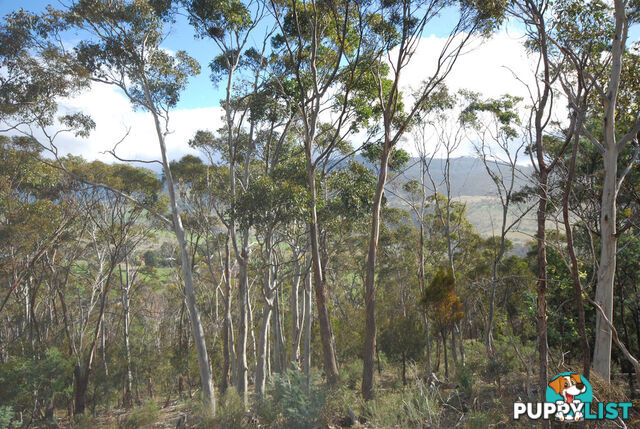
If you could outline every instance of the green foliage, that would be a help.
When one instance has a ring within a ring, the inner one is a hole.
[[[418,358],[424,349],[426,334],[424,328],[424,324],[416,312],[412,312],[406,315],[399,315],[392,317],[386,326],[381,329],[380,338],[380,348],[389,357],[395,361],[406,359],[412,360]]]
[[[11,404],[14,410],[25,412],[32,409],[35,402],[40,407],[48,403],[53,394],[62,403],[71,397],[72,378],[72,363],[56,348],[52,347],[34,359],[15,356],[10,358],[8,362],[0,365],[0,403]]]
[[[146,266],[154,267],[158,267],[159,259],[158,252],[154,250],[146,250],[143,255],[144,261]]]
[[[213,421],[213,426],[228,429],[241,429],[245,427],[243,420],[245,415],[245,409],[241,398],[234,387],[229,387],[218,402],[217,413]]]
[[[316,376],[312,376],[309,393],[307,393],[307,378],[304,373],[298,370],[288,370],[281,374],[274,374],[269,384],[269,398],[265,401],[278,411],[279,416],[283,423],[283,427],[303,429],[319,425],[326,399],[326,391],[319,384]]]
[[[367,215],[371,210],[375,193],[375,189],[377,181],[372,171],[356,161],[349,163],[346,169],[342,169],[331,175],[329,179],[329,186],[335,196],[328,203],[327,209],[334,215],[338,214],[352,221]]]
[[[150,400],[141,406],[135,408],[124,418],[119,421],[118,427],[122,429],[133,429],[151,426],[158,420],[159,414],[159,408],[155,401]]]
[[[458,383],[464,392],[468,397],[472,397],[474,385],[475,380],[475,376],[471,368],[467,365],[458,365],[455,372],[456,379]]]
[[[494,422],[493,417],[487,412],[473,412],[467,417],[466,426],[467,429],[484,429],[491,426],[491,423]]]
[[[95,418],[90,412],[84,412],[86,413],[78,414],[74,415],[73,427],[77,429],[90,429],[95,427]]]
[[[386,392],[373,400],[363,403],[363,414],[374,427],[423,427],[426,423],[434,427],[438,427],[439,417],[439,409],[437,395],[436,391],[429,389],[421,383],[420,383],[398,392]]]
[[[15,414],[11,406],[0,405],[0,429],[7,429],[11,426],[13,428],[17,428],[21,426],[17,423],[11,421]]]
[[[429,285],[425,288],[425,292],[422,298],[422,302],[425,308],[429,313],[429,317],[435,324],[438,330],[447,330],[456,322],[464,316],[462,304],[460,298],[455,293],[455,279],[452,270],[442,268],[437,271]]]
[[[389,156],[388,167],[393,171],[399,171],[409,162],[410,156],[404,149],[394,148]],[[365,144],[362,149],[362,155],[370,164],[378,165],[382,154],[382,142],[377,143],[379,144],[370,143]]]
[[[357,389],[362,379],[363,363],[362,359],[355,359],[351,361],[344,364],[340,369],[340,384],[350,389]]]
[[[515,126],[521,125],[517,109],[519,104],[523,98],[505,95],[497,99],[492,98],[485,100],[480,99],[479,94],[470,92],[463,92],[463,94],[468,101],[468,106],[461,112],[460,119],[463,124],[469,124],[475,127],[481,127],[484,123],[479,115],[484,112],[491,114],[500,125],[500,129],[504,135],[510,138],[514,138],[518,135]]]

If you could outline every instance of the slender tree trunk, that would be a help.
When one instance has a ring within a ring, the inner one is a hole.
[[[616,227],[616,202],[617,168],[618,151],[614,143],[613,147],[606,147],[604,157],[604,180],[602,192],[602,201],[600,222],[601,228],[601,243],[600,262],[598,272],[598,282],[596,290],[595,300],[602,308],[608,320],[613,321],[613,292],[616,263],[617,244]],[[605,381],[610,382],[611,351],[612,345],[612,334],[607,323],[602,320],[602,315],[598,312],[596,316],[596,328],[593,361],[593,368]]]
[[[575,174],[576,160],[578,151],[580,134],[577,130],[574,139],[573,150],[569,168],[562,206],[567,246],[571,264],[571,273],[574,286],[574,292],[576,308],[578,315],[579,330],[582,344],[583,362],[583,376],[589,379],[591,352],[586,330],[584,306],[584,301],[582,295],[582,288],[579,273],[578,261],[575,252],[573,240],[573,232],[571,226],[569,215],[569,200],[571,193]],[[581,127],[581,119],[578,119],[578,125],[574,128],[579,131]]]
[[[103,368],[105,376],[106,377],[108,378],[109,376],[108,366],[106,356],[106,340],[105,323],[102,323],[100,334],[101,339],[100,342],[101,355],[102,359]],[[106,296],[105,299],[109,299]]]
[[[236,386],[238,393],[242,396],[245,407],[248,406],[248,375],[247,352],[248,326],[248,305],[248,255],[247,248],[243,246],[242,253],[238,259],[239,267],[239,292],[238,296],[239,310],[239,338],[236,344],[237,374]]]
[[[262,319],[259,337],[257,342],[258,344],[256,368],[256,376],[255,389],[258,400],[262,400],[264,398],[266,377],[267,373],[267,360],[268,328],[272,313],[272,305],[269,303],[265,303],[262,312]]]
[[[123,329],[126,364],[126,370],[125,389],[123,401],[125,407],[130,407],[132,398],[132,383],[133,381],[131,359],[130,340],[130,279],[130,275],[128,257],[125,257],[125,283],[122,289],[123,321]],[[122,278],[122,270],[120,267],[120,278]]]
[[[593,361],[593,368],[606,382],[610,381],[612,333],[604,317],[613,323],[613,291],[616,266],[617,241],[616,226],[616,200],[618,189],[617,164],[620,149],[616,140],[616,129],[615,125],[618,90],[620,86],[623,58],[626,44],[629,21],[626,12],[627,1],[615,0],[614,5],[615,26],[613,39],[611,45],[611,67],[607,89],[604,99],[605,106],[603,123],[604,149],[603,159],[604,167],[604,179],[602,191],[600,226],[601,242],[601,248],[595,299],[602,309],[605,315],[598,312],[596,316],[596,328]]]
[[[292,358],[295,362],[299,362],[300,358],[300,331],[299,308],[299,289],[302,273],[302,267],[296,260],[294,263],[294,278],[292,279],[292,283],[290,297],[291,336],[291,348],[293,356]]]
[[[381,157],[379,176],[372,211],[372,220],[370,232],[365,282],[365,309],[366,313],[365,326],[365,341],[363,355],[363,367],[362,394],[365,400],[369,400],[373,399],[375,395],[374,377],[375,363],[376,337],[376,327],[375,306],[376,302],[375,293],[375,275],[380,219],[380,214],[382,202],[382,198],[387,177],[389,157],[391,149],[388,139],[385,143]]]
[[[311,196],[310,209],[310,239],[312,263],[313,278],[318,314],[318,321],[320,325],[320,332],[323,351],[324,369],[327,380],[330,385],[335,385],[338,381],[338,371],[337,362],[335,358],[334,339],[333,330],[329,311],[328,298],[328,293],[321,263],[319,244],[318,223],[316,207],[317,203],[317,199],[315,171],[309,164],[310,154],[307,157],[307,178]]]
[[[441,332],[442,340],[442,345],[444,356],[445,374],[445,378],[448,378],[449,376],[448,363],[448,359],[446,343],[446,333],[443,329]]]
[[[224,266],[225,286],[224,304],[225,314],[223,324],[223,361],[221,387],[222,394],[224,393],[230,384],[231,356],[233,348],[232,335],[231,331],[232,327],[231,302],[231,288],[230,265],[230,250],[229,245],[230,237],[230,233],[228,230],[225,242]]]
[[[178,242],[181,261],[181,267],[184,287],[191,324],[193,338],[197,353],[201,383],[203,394],[203,403],[205,412],[215,416],[215,400],[212,376],[206,344],[204,330],[197,305],[190,256],[175,193],[175,188],[169,164],[164,136],[157,113],[152,111],[157,135],[161,151],[163,168],[166,180],[169,196],[173,222],[173,228]],[[153,105],[151,96],[146,86],[144,87],[148,104]]]
[[[303,363],[303,370],[307,378],[307,393],[310,393],[310,379],[311,357],[311,343],[312,321],[313,320],[312,313],[312,289],[311,272],[308,272],[305,277],[305,298],[304,302],[305,308],[304,328],[305,332],[305,341]]]
[[[463,330],[458,327],[463,324],[464,319],[461,321],[456,323],[454,327],[454,329],[460,334],[458,335],[459,341],[459,346],[461,361],[461,365],[465,367],[466,355],[463,340],[463,334],[464,334]]]
[[[540,167],[539,182],[539,205],[537,215],[537,243],[538,247],[537,258],[538,271],[537,292],[537,328],[539,359],[539,391],[543,402],[545,397],[545,391],[548,381],[548,354],[546,300],[547,281],[546,264],[547,266],[546,253],[546,233],[545,226],[547,206],[547,195],[548,177],[546,168],[543,163]]]
[[[282,373],[286,368],[286,349],[283,332],[280,308],[280,295],[278,290],[276,288],[274,295],[274,306],[273,308],[274,316],[272,321],[273,325],[274,353],[276,365],[275,373]]]

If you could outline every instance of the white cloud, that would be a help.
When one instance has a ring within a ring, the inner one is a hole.
[[[112,149],[130,127],[129,135],[118,147],[117,153],[121,158],[150,160],[159,159],[160,155],[152,117],[144,111],[134,111],[126,97],[113,86],[97,84],[88,91],[70,99],[60,100],[61,112],[83,112],[89,114],[96,123],[96,128],[88,139],[83,139],[66,136],[59,138],[60,153],[80,155],[89,160],[116,161],[111,155],[104,152]],[[535,86],[535,57],[528,55],[522,44],[523,36],[517,32],[508,32],[503,30],[489,39],[476,38],[460,57],[445,82],[452,92],[464,89],[480,92],[487,97],[497,97],[508,94],[524,97],[527,104],[529,97],[526,85]],[[170,128],[173,132],[166,138],[170,159],[177,159],[187,153],[196,154],[188,145],[188,141],[199,128],[215,131],[221,127],[223,111],[219,106],[192,109],[176,110],[171,112]],[[447,39],[431,36],[422,39],[412,60],[402,73],[402,89],[409,94],[412,88],[417,88],[435,69],[436,59]],[[401,146],[411,152],[416,152],[409,132]],[[464,145],[459,154],[471,155],[470,145]]]
[[[117,148],[116,153],[119,157],[127,159],[160,160],[160,152],[152,116],[146,111],[134,111],[128,99],[114,87],[102,84],[94,84],[90,90],[75,97],[61,100],[59,104],[61,114],[79,112],[90,115],[96,123],[96,128],[87,139],[82,139],[67,135],[61,136],[57,143],[61,154],[79,155],[88,160],[100,160],[106,162],[116,161],[111,155],[104,152],[109,150],[129,132],[126,138]],[[188,146],[188,142],[199,129],[217,130],[222,124],[222,108],[216,106],[204,108],[174,110],[170,112],[169,128],[171,132],[166,140],[168,154],[170,159],[178,159],[186,154],[196,154],[196,151]]]
[[[525,85],[514,77],[516,76],[530,86],[535,84],[533,70],[536,59],[528,54],[522,44],[523,40],[522,34],[509,32],[503,30],[488,39],[474,38],[467,46],[455,64],[445,83],[453,91],[467,89],[480,92],[486,96],[495,97],[506,94],[528,97],[528,93]],[[406,67],[403,79],[407,86],[415,87],[434,72],[437,58],[441,51],[446,39],[433,36],[422,39],[410,64]]]
[[[477,37],[472,40],[454,65],[452,70],[444,82],[452,93],[464,89],[481,93],[483,97],[496,98],[506,94],[523,98],[523,114],[525,105],[531,105],[530,90],[535,94],[535,81],[536,56],[528,53],[523,45],[524,37],[520,32],[503,30],[487,39]],[[402,77],[402,88],[407,94],[418,88],[421,82],[428,78],[434,73],[437,59],[447,39],[430,36],[422,39],[410,63],[406,68]],[[566,116],[566,109],[559,99],[555,106],[554,117],[561,119]],[[413,138],[408,133],[401,147],[415,154]],[[467,142],[461,146],[456,155],[470,155],[474,154],[471,143]],[[472,139],[474,135],[469,135],[467,140]]]

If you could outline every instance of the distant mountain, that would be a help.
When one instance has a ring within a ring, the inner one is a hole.
[[[477,232],[486,237],[499,234],[502,209],[496,191],[495,184],[487,172],[481,159],[472,157],[459,157],[450,159],[451,194],[454,200],[466,204],[467,217]],[[418,158],[412,158],[409,163],[409,167],[399,176],[391,181],[387,187],[389,191],[386,195],[390,205],[397,207],[403,207],[407,205],[397,195],[403,196],[400,185],[408,180],[420,180],[420,167]],[[526,251],[526,245],[532,241],[536,230],[535,211],[531,211],[522,220],[512,232],[508,234],[508,238],[514,243],[514,252],[523,255]],[[438,191],[443,195],[446,191],[444,180],[446,159],[432,159],[430,166],[431,175]],[[519,170],[514,188],[519,189],[526,184],[533,172],[533,168],[529,166],[519,166]],[[505,175],[509,173],[508,166],[504,165],[498,165],[491,168],[500,168]],[[425,179],[429,190],[433,191],[430,179],[427,175]],[[509,217],[510,221],[515,220],[518,214],[515,207],[514,212]]]
[[[496,191],[495,185],[485,168],[481,159],[474,157],[459,157],[450,159],[450,171],[452,195],[454,198],[466,196],[496,196]],[[430,163],[430,169],[431,175],[440,193],[444,193],[446,189],[444,183],[446,159],[433,159]],[[409,180],[414,179],[419,180],[420,172],[420,166],[418,158],[412,158],[409,163],[409,167],[404,171],[403,176],[395,180]],[[531,166],[520,166],[518,176],[516,180],[516,188],[518,189],[525,185],[528,177],[532,172]],[[503,171],[505,175],[509,172],[507,165],[502,164],[497,167]],[[426,179],[428,186],[432,185],[427,175]]]

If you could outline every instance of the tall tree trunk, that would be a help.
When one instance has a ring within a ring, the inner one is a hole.
[[[307,393],[310,393],[310,379],[311,357],[311,342],[312,320],[313,320],[312,313],[312,288],[311,273],[307,272],[305,279],[305,297],[304,301],[305,309],[304,320],[305,340],[303,362],[303,370],[307,378]]]
[[[454,329],[460,334],[458,335],[459,341],[459,346],[461,361],[461,365],[465,367],[466,355],[463,340],[463,334],[464,334],[463,330],[458,327],[463,324],[464,320],[464,318],[462,321],[458,322],[454,325]]]
[[[228,230],[225,242],[224,266],[225,288],[224,302],[225,314],[223,324],[223,361],[221,387],[222,394],[224,393],[230,384],[231,362],[231,355],[233,348],[232,334],[231,295],[230,259],[230,250],[229,245],[230,237],[230,233]]]
[[[616,230],[616,202],[617,168],[618,151],[614,143],[613,147],[606,147],[604,157],[604,180],[602,192],[602,201],[600,222],[601,241],[600,262],[598,272],[598,282],[596,290],[595,300],[602,308],[608,320],[613,321],[613,291],[616,266],[617,241]],[[596,328],[593,361],[593,368],[605,381],[610,382],[611,351],[612,345],[612,334],[607,323],[602,320],[602,315],[598,312],[596,316]]]
[[[445,378],[448,378],[449,376],[448,363],[448,359],[446,343],[446,331],[441,329],[442,345],[444,356],[445,374]]]
[[[537,328],[539,359],[539,377],[538,381],[541,400],[544,401],[545,397],[545,391],[548,381],[548,356],[546,298],[547,285],[546,258],[546,233],[545,226],[547,206],[547,194],[548,179],[547,170],[544,164],[540,166],[539,181],[539,205],[537,215],[537,244],[538,248],[537,257],[538,272],[537,291]],[[542,157],[541,153],[538,158]]]
[[[237,374],[236,385],[239,394],[242,396],[245,407],[248,405],[248,375],[247,352],[248,326],[248,286],[248,254],[247,247],[243,246],[241,254],[238,259],[239,267],[239,292],[238,296],[239,316],[239,337],[236,343]]]
[[[159,118],[156,112],[152,112],[161,153],[163,169],[167,185],[173,222],[173,229],[178,241],[184,287],[191,324],[193,338],[197,353],[200,377],[203,394],[203,404],[205,412],[215,416],[215,401],[213,383],[203,326],[201,322],[194,289],[192,267],[185,233],[180,214],[175,191],[175,186],[168,160],[164,134],[161,129]],[[152,98],[146,85],[144,89],[148,104],[153,105]]]
[[[286,369],[286,347],[284,342],[284,338],[281,320],[280,301],[279,291],[276,289],[274,293],[273,320],[272,318],[273,328],[273,332],[275,367],[274,372],[281,373]]]
[[[256,376],[255,389],[258,400],[262,400],[264,398],[266,377],[267,373],[267,362],[268,328],[272,313],[272,303],[265,303],[262,313],[262,318],[259,337],[257,341],[258,345],[256,368]]]
[[[616,129],[615,125],[618,90],[620,86],[623,57],[627,40],[628,20],[626,13],[627,2],[622,0],[614,0],[615,27],[611,48],[611,66],[607,90],[603,101],[605,106],[603,123],[604,149],[603,157],[604,169],[604,179],[602,191],[600,226],[601,242],[601,248],[595,299],[602,309],[605,315],[598,312],[596,316],[596,330],[593,359],[593,368],[606,382],[610,381],[612,334],[610,327],[602,317],[606,317],[613,324],[613,292],[616,263],[617,244],[616,223],[616,199],[618,190],[617,163],[620,150],[616,141]]]
[[[591,354],[590,347],[586,331],[586,327],[584,307],[584,301],[582,295],[582,287],[580,279],[578,261],[575,252],[573,240],[573,233],[569,216],[569,201],[571,194],[575,174],[576,162],[579,145],[581,123],[583,119],[579,118],[574,137],[573,151],[568,172],[566,185],[562,200],[563,219],[565,230],[568,251],[571,265],[570,265],[573,284],[576,308],[578,315],[579,330],[582,344],[583,362],[583,368],[582,375],[589,379]]]
[[[76,365],[74,372],[74,414],[78,415],[84,413],[86,406],[86,395],[88,388],[89,374],[89,370],[81,367],[81,365]]]
[[[365,341],[363,355],[363,367],[362,394],[365,400],[373,399],[375,395],[374,377],[375,363],[376,337],[376,327],[375,306],[376,302],[375,293],[375,275],[380,219],[380,215],[383,195],[387,177],[389,157],[391,150],[390,142],[387,137],[381,156],[379,176],[372,211],[372,220],[370,232],[365,281],[365,309],[366,313],[365,326]]]
[[[318,314],[318,321],[320,325],[320,330],[323,353],[324,369],[327,380],[330,385],[335,385],[338,381],[338,369],[337,362],[335,358],[334,339],[333,330],[329,311],[328,294],[320,256],[318,223],[316,207],[317,201],[315,170],[309,163],[310,155],[307,156],[307,178],[311,196],[310,207],[310,240],[312,263],[313,278]]]
[[[302,265],[296,260],[294,263],[294,275],[292,282],[290,297],[291,336],[291,350],[293,355],[292,358],[295,362],[299,362],[300,358],[300,336],[299,303],[299,287],[302,275]]]
[[[129,260],[127,255],[125,259],[125,282],[122,289],[123,322],[123,330],[126,364],[126,377],[124,385],[125,389],[123,401],[125,407],[130,407],[132,399],[132,385],[133,381],[131,360],[130,339],[130,274]],[[120,266],[120,278],[122,278],[122,270]]]

